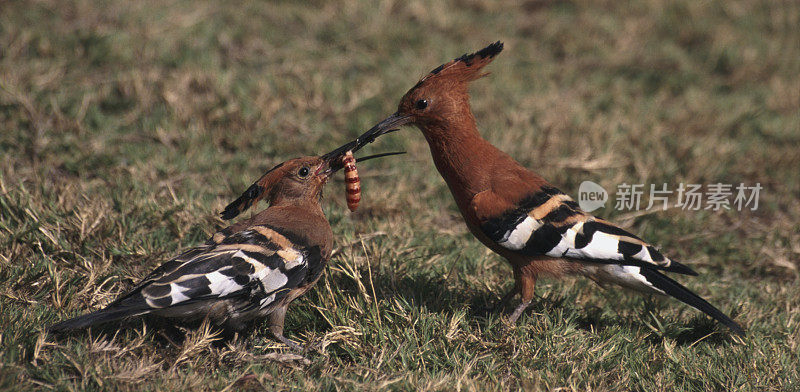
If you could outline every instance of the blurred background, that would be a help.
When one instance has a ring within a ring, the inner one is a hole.
[[[7,388],[170,389],[239,387],[353,389],[490,389],[495,388],[779,390],[797,389],[800,298],[800,4],[794,0],[704,1],[459,0],[438,2],[414,1],[265,2],[161,1],[5,1],[0,4],[0,311],[0,386]],[[518,329],[506,332],[498,314],[482,312],[511,286],[510,269],[467,234],[446,187],[433,166],[424,138],[413,128],[381,138],[365,151],[406,150],[408,154],[360,164],[364,199],[357,214],[347,212],[342,179],[328,184],[324,205],[337,237],[337,252],[326,277],[291,309],[286,331],[294,339],[327,343],[308,369],[275,364],[257,356],[274,348],[265,329],[250,342],[219,349],[197,331],[183,343],[169,344],[154,331],[128,331],[110,340],[81,336],[58,342],[41,334],[41,326],[104,305],[178,250],[200,243],[225,224],[217,213],[270,167],[292,157],[321,154],[348,141],[393,111],[404,92],[437,65],[500,39],[506,48],[488,68],[491,75],[472,84],[472,104],[482,135],[574,197],[581,181],[592,180],[612,192],[621,184],[738,183],[763,185],[757,211],[655,211],[628,213],[609,207],[594,212],[641,234],[676,259],[691,263],[702,276],[682,281],[741,322],[751,335],[744,342],[731,340],[726,331],[678,302],[654,302],[614,290],[602,292],[588,281],[542,282],[537,291],[543,298]]]

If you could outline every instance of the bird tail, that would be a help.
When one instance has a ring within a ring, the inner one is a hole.
[[[54,333],[62,333],[110,322],[125,318],[143,314],[149,312],[149,309],[125,307],[123,308],[107,308],[83,315],[54,324],[47,328],[48,331]]]
[[[702,298],[674,280],[655,270],[647,268],[642,268],[640,273],[655,287],[686,304],[695,308],[703,312],[729,328],[735,333],[741,336],[745,335],[744,329],[721,311]]]

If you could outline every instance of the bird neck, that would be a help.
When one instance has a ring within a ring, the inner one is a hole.
[[[306,239],[308,246],[320,246],[323,255],[329,255],[332,248],[332,231],[319,203],[313,200],[295,199],[284,199],[282,200],[274,200],[268,208],[247,221],[243,221],[231,227],[238,230],[254,225],[265,224],[281,229],[290,234]]]
[[[324,218],[324,214],[319,201],[319,197],[302,197],[298,198],[294,197],[289,198],[278,195],[270,203],[270,207],[278,207],[291,209],[301,211],[305,214],[320,216]]]
[[[447,183],[459,203],[462,199],[467,200],[488,187],[487,177],[490,169],[491,154],[497,149],[479,135],[473,115],[467,106],[466,112],[459,115],[429,124],[420,127],[429,144],[434,162],[438,170]]]

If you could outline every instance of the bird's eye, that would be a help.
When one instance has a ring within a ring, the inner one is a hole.
[[[305,167],[300,168],[298,172],[298,176],[301,178],[304,178],[308,176],[310,172],[310,170],[309,168],[304,166]]]
[[[417,101],[415,105],[417,110],[424,110],[428,105],[428,101],[424,99],[421,99]]]

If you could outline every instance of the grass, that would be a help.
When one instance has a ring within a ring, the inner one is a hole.
[[[800,390],[800,223],[800,34],[796,1],[654,1],[612,2],[569,0],[405,2],[342,1],[307,4],[288,2],[41,1],[0,3],[0,330],[0,390],[213,390],[228,389],[417,390]],[[762,183],[758,211],[667,211],[632,217],[608,207],[598,214],[620,222],[701,273],[680,280],[746,326],[748,337],[739,340],[695,310],[673,301],[652,300],[617,290],[601,290],[586,280],[542,281],[537,288],[540,298],[515,329],[506,328],[500,315],[485,311],[511,286],[510,268],[468,234],[418,132],[410,129],[383,138],[368,150],[407,149],[407,155],[361,165],[365,199],[355,215],[346,211],[342,180],[329,184],[324,204],[336,236],[337,253],[317,287],[290,308],[286,335],[301,342],[323,341],[323,348],[305,363],[275,361],[271,354],[282,350],[263,328],[247,341],[215,345],[213,331],[191,328],[183,341],[170,341],[162,330],[138,326],[111,337],[88,333],[56,341],[42,333],[43,326],[106,304],[178,250],[202,242],[223,224],[217,213],[269,167],[291,157],[324,153],[357,135],[393,110],[400,97],[418,78],[442,62],[500,39],[507,47],[490,67],[492,75],[473,84],[473,107],[484,137],[574,196],[581,181],[592,180],[611,190],[621,183]]]

